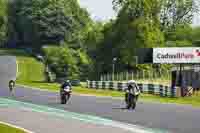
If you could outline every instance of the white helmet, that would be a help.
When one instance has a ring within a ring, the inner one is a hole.
[[[129,80],[128,83],[128,85],[136,84],[136,81],[134,80]]]
[[[131,86],[134,87],[136,83],[134,80],[130,80],[127,82],[127,86]]]

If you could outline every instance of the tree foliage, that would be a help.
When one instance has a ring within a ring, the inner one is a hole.
[[[198,1],[192,0],[113,0],[114,8],[114,9],[120,13],[120,11],[126,9],[126,12],[130,14],[130,16],[136,16],[138,15],[145,16],[145,12],[152,15],[152,16],[156,16],[158,17],[161,24],[161,30],[164,31],[168,29],[172,30],[177,26],[175,25],[184,24],[191,24],[193,19],[194,13],[198,11]],[[141,10],[141,8],[143,8],[146,10]],[[136,15],[131,15],[134,14]]]
[[[4,44],[7,39],[7,35],[8,21],[8,9],[7,11],[8,5],[8,1],[6,0],[0,0],[0,46]]]
[[[173,47],[183,47],[192,46],[192,31],[193,31],[191,26],[189,25],[183,24],[181,25],[177,25],[175,31],[168,32],[166,36],[168,38],[166,38],[168,42],[167,41],[168,45],[168,46]]]
[[[199,48],[200,44],[200,27],[193,27],[192,32],[192,42],[194,46],[198,46]]]
[[[22,0],[17,0],[12,3],[12,9],[11,15],[16,19],[13,23],[15,29],[18,34],[17,36],[19,40],[23,42],[24,43],[32,43],[33,45],[52,44],[59,44],[67,40],[69,42],[73,42],[77,32],[78,31],[83,27],[85,26],[88,21],[89,17],[86,11],[85,10],[80,8],[76,0],[30,0],[26,1]]]
[[[197,8],[198,9],[196,1],[192,0],[161,0],[160,21],[161,19],[161,28],[163,31],[167,29],[170,30],[172,30],[176,28],[176,25],[191,24],[193,19],[194,13],[197,12]]]
[[[111,72],[113,63],[115,63],[117,67],[117,71],[138,70],[152,71],[154,69],[168,69],[168,66],[146,65],[136,65],[135,50],[138,48],[165,47],[164,46],[176,47],[195,46],[199,46],[199,28],[191,28],[191,22],[194,14],[198,6],[194,0],[113,0],[113,6],[117,13],[117,18],[105,23],[92,21],[89,14],[86,9],[81,8],[77,1],[78,0],[14,0],[7,3],[7,0],[0,0],[0,44],[8,39],[8,41],[18,42],[18,45],[24,44],[25,46],[37,49],[45,45],[49,45],[53,46],[43,49],[46,60],[52,71],[59,77],[64,76],[70,78],[76,78],[85,79],[91,76],[98,77],[103,73]],[[116,57],[116,61],[112,60]]]
[[[52,72],[56,73],[57,78],[61,77],[65,77],[69,79],[79,78],[83,80],[83,79],[87,79],[89,77],[89,73],[91,70],[91,61],[90,59],[84,51],[80,50],[77,51],[67,47],[65,43],[65,46],[51,46],[45,47],[43,48],[43,52],[45,56],[46,60],[46,63],[49,64],[50,68]]]
[[[159,6],[156,2],[158,0],[128,0],[124,1],[116,0],[115,3],[115,7],[118,11],[118,15],[116,20],[110,22],[110,23],[106,24],[103,32],[104,34],[104,39],[99,46],[98,63],[101,64],[101,71],[106,72],[110,71],[112,67],[113,58],[117,57],[119,65],[117,65],[119,69],[123,69],[121,70],[128,69],[135,67],[135,50],[138,48],[143,48],[160,47],[164,46],[164,36],[160,29],[160,24],[157,10],[158,10]],[[104,54],[100,53],[104,50]]]
[[[135,53],[136,48],[145,48],[154,47],[173,46],[183,47],[192,45],[192,39],[191,37],[192,29],[190,25],[196,8],[194,1],[190,0],[187,1],[183,0],[133,0],[113,0],[114,9],[116,10],[118,14],[116,20],[112,20],[104,26],[104,30],[103,31],[104,37],[98,45],[97,56],[96,68],[98,72],[103,73],[111,72],[112,70],[113,58],[117,57],[118,59],[116,63],[118,71],[130,70],[137,69],[145,69],[150,67],[154,67],[156,66],[140,65],[135,65]],[[173,45],[166,45],[169,41]],[[162,69],[162,66],[159,67]]]

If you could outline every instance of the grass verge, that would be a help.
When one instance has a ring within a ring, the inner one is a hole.
[[[24,51],[23,50],[9,49],[0,49],[0,55],[7,55],[16,56],[18,64],[18,72],[17,83],[21,84],[26,83],[33,82],[37,83],[43,81],[44,81],[44,65],[40,62],[38,61],[33,57]]]
[[[17,83],[23,85],[44,89],[45,89],[53,91],[58,91],[60,85],[55,83],[47,83],[43,82],[44,80],[44,65],[36,60],[36,59],[30,56],[26,53],[24,51],[18,50],[1,50],[0,48],[0,55],[4,54],[9,55],[13,55],[17,57],[19,68],[19,76],[17,79]],[[184,98],[163,98],[159,96],[150,95],[146,94],[142,94],[141,97],[142,100],[155,102],[168,103],[187,104],[194,106],[200,106],[200,96],[196,96]],[[91,95],[100,96],[119,97],[123,97],[125,93],[121,92],[108,90],[102,90],[90,89],[83,87],[74,87],[74,93]]]
[[[7,126],[9,125],[0,124],[0,132],[3,133],[27,133],[19,129],[13,127]]]

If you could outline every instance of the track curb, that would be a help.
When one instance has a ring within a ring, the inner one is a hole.
[[[10,127],[18,129],[27,133],[35,133],[31,131],[26,129],[12,124],[5,122],[0,121],[0,124],[6,125]]]

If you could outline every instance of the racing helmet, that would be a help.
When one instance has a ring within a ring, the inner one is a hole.
[[[129,80],[127,84],[127,86],[129,86],[134,87],[136,84],[137,83],[133,80]]]
[[[70,83],[70,81],[68,80],[64,80],[63,84],[64,83]]]

